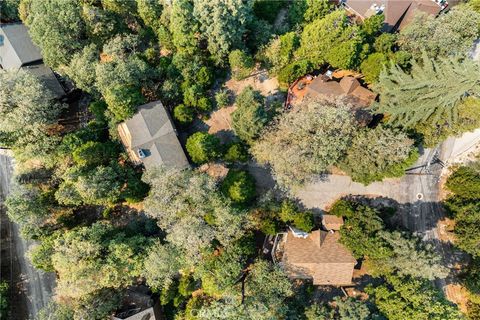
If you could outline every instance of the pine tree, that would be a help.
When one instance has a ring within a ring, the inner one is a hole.
[[[467,58],[463,61],[453,58],[444,58],[433,61],[424,52],[422,62],[413,61],[410,75],[398,66],[392,65],[390,69],[382,72],[376,88],[379,92],[381,97],[380,102],[377,106],[377,112],[386,114],[390,123],[412,128],[421,123],[426,122],[433,126],[445,121],[450,125],[454,124],[457,120],[458,116],[457,106],[468,96],[476,96],[480,91],[480,81],[478,77],[480,70],[480,64]]]

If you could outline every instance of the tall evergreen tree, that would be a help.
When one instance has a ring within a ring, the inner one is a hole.
[[[393,66],[388,70],[382,72],[376,88],[379,92],[381,97],[380,102],[377,106],[377,112],[387,114],[388,122],[411,128],[426,121],[431,125],[435,125],[447,119],[450,124],[454,124],[458,117],[457,108],[458,104],[467,97],[480,93],[480,83],[478,75],[480,71],[480,64],[470,59],[460,60],[453,58],[443,58],[436,61],[429,59],[425,53],[421,62],[413,61],[411,73],[407,73],[398,66]]]

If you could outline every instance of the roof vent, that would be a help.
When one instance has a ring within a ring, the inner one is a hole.
[[[144,159],[146,156],[146,155],[142,149],[138,149],[137,152],[140,159]]]

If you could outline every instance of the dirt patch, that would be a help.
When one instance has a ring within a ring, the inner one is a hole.
[[[439,241],[446,242],[454,243],[456,238],[454,234],[455,222],[453,219],[445,218],[437,222],[437,227]]]
[[[468,297],[468,290],[459,284],[448,284],[445,288],[445,295],[448,300],[458,305],[459,309],[466,314],[467,310],[467,305],[469,300]]]
[[[275,77],[269,78],[266,70],[258,70],[250,76],[245,79],[241,80],[236,80],[232,78],[225,83],[225,87],[228,89],[236,96],[248,86],[252,86],[255,90],[259,91],[262,95],[268,99],[275,95],[279,92],[279,85],[278,81]]]
[[[232,105],[217,110],[211,113],[210,118],[204,122],[208,127],[208,133],[216,135],[222,142],[222,143],[226,143],[231,141],[234,139],[235,135],[232,128],[231,121],[231,114],[236,110],[236,106]]]
[[[202,172],[206,173],[213,178],[217,180],[223,180],[226,176],[228,174],[229,170],[224,164],[218,163],[208,163],[199,167],[199,171]]]

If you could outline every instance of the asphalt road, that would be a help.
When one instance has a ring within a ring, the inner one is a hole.
[[[445,265],[452,268],[455,263],[462,259],[461,253],[453,248],[450,244],[440,241],[437,228],[437,222],[445,217],[445,213],[440,201],[440,187],[439,183],[443,165],[451,158],[453,150],[458,149],[454,139],[449,139],[437,148],[424,150],[415,165],[409,170],[405,176],[399,179],[388,179],[365,186],[351,181],[348,176],[329,175],[318,181],[307,185],[294,193],[306,207],[315,209],[326,210],[335,201],[343,196],[352,195],[366,196],[370,198],[375,198],[379,201],[387,201],[394,202],[398,208],[395,221],[435,246],[437,252],[442,256]],[[445,285],[456,281],[454,272],[446,279],[440,279],[436,281],[437,287],[445,291]]]
[[[5,210],[0,210],[2,217],[2,229],[6,231],[2,237],[2,254],[1,259],[3,272],[0,276],[9,282],[11,290],[10,294],[11,313],[9,319],[21,320],[33,318],[43,306],[45,306],[50,301],[55,285],[55,274],[51,273],[45,273],[34,268],[29,262],[25,255],[29,247],[35,244],[31,241],[26,241],[21,238],[19,232],[17,225],[9,221],[5,214]],[[12,158],[2,152],[0,155],[0,203],[9,192],[11,187],[10,183],[13,163]]]

